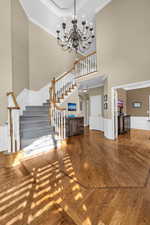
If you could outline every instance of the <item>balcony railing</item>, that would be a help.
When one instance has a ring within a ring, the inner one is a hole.
[[[97,71],[97,61],[96,52],[92,52],[92,53],[86,56],[82,57],[77,61],[75,63],[75,70],[76,76],[77,78],[88,75],[89,74],[93,73]]]

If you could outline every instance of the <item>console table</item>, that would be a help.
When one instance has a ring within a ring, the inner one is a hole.
[[[66,137],[72,137],[70,136],[80,135],[84,133],[84,117],[68,117],[70,118],[66,118]]]
[[[123,134],[128,132],[129,130],[130,132],[130,116],[129,115],[123,116],[125,115],[119,115],[118,118],[118,134]]]

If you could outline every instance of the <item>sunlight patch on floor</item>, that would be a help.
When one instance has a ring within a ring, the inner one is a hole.
[[[44,136],[32,142],[33,143],[23,149],[24,154],[23,152],[24,157],[32,156],[37,155],[43,152],[48,152],[48,151],[57,147],[60,147],[61,146],[61,142],[62,140],[56,135],[52,137],[52,135],[46,135],[48,136]]]

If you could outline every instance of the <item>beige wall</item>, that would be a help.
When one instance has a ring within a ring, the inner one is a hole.
[[[6,106],[7,108],[7,103],[6,92],[10,91],[12,87],[12,70],[11,51],[11,7],[10,0],[0,0],[0,124],[2,124],[7,118],[7,111]]]
[[[150,40],[150,0],[127,0],[123,1],[119,0],[112,0],[112,2],[106,6],[103,10],[98,13],[96,19],[97,32],[96,36],[97,44],[98,70],[103,74],[108,75],[108,89],[110,92],[111,87],[124,84],[147,80],[150,80]],[[111,106],[109,105],[108,117],[111,117]],[[111,95],[109,92],[109,96]]]
[[[1,31],[0,46],[0,123],[7,121],[7,103],[6,92],[13,90],[17,95],[25,88],[29,88],[35,90],[40,89],[50,81],[52,77],[60,75],[72,67],[75,59],[74,55],[62,51],[60,47],[57,44],[56,38],[53,37],[42,29],[31,23],[29,21],[27,17],[18,0],[0,0],[0,27]]]
[[[12,29],[12,53],[13,83],[13,90],[16,94],[17,95],[25,88],[29,88],[29,62],[28,43],[28,23],[29,25],[28,19],[18,0],[13,0],[12,2],[11,0],[12,11],[11,15]]]
[[[123,90],[125,89],[120,88],[117,90],[118,96],[118,100],[124,101],[123,102],[123,108],[122,112],[125,114],[127,114],[127,91]]]
[[[143,89],[139,89],[127,91],[127,111],[129,115],[134,116],[148,116],[149,104],[150,88],[141,88]],[[132,104],[135,102],[140,102],[142,103],[142,107],[137,109],[132,107]]]
[[[104,87],[103,86],[101,87],[93,88],[89,89],[88,93],[90,97],[91,96],[102,95],[103,97],[104,93]]]
[[[0,122],[2,123],[7,120],[7,100],[6,93],[13,90],[17,94],[25,88],[29,88],[28,69],[28,21],[24,12],[20,5],[19,0],[0,0],[0,28],[1,32],[0,39]]]
[[[75,59],[74,55],[67,52],[65,52],[58,46],[56,38],[51,35],[32,23],[29,23],[29,57],[30,79],[30,89],[38,90],[38,89],[43,87],[45,85],[54,77],[56,77],[60,75],[71,68],[73,65]]]

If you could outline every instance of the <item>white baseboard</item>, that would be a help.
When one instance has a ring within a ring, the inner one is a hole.
[[[131,129],[137,129],[146,130],[150,130],[150,121],[148,121],[148,117],[131,117]]]
[[[98,117],[92,116],[94,117],[90,116],[89,123],[90,128],[91,130],[95,130],[104,131],[104,118],[102,117]]]
[[[104,136],[109,139],[114,140],[115,139],[114,136],[113,121],[112,119],[105,119],[104,117]]]
[[[97,130],[103,131],[104,132],[104,136],[108,139],[114,140],[115,139],[114,137],[113,120],[111,119],[106,119],[102,117],[100,117],[100,124],[101,125],[97,126],[97,129],[95,128],[95,124],[92,123],[92,117],[90,117],[90,129],[93,130],[91,129]]]

